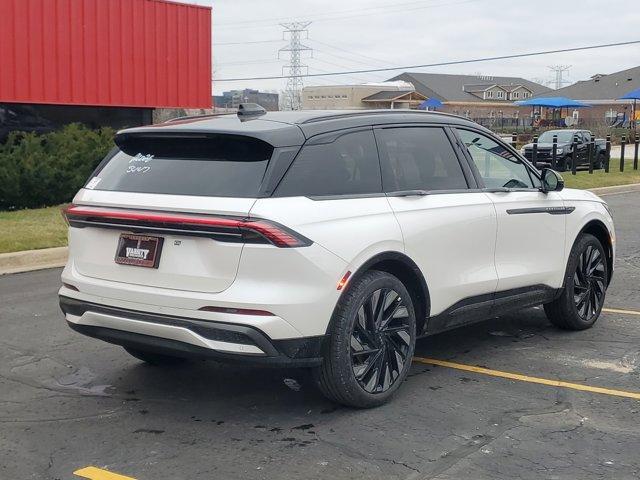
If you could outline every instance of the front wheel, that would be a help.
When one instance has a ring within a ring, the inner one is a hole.
[[[410,295],[401,281],[389,273],[378,271],[370,271],[355,280],[341,298],[332,319],[332,326],[322,365],[314,371],[317,384],[324,395],[334,401],[353,407],[368,408],[383,404],[393,395],[407,376],[415,349],[416,327],[415,310]]]
[[[570,163],[569,157],[564,157],[558,161],[557,168],[558,172],[564,172],[568,170],[569,168]]]
[[[562,294],[554,301],[544,305],[545,312],[550,321],[559,328],[570,330],[583,330],[591,327],[599,317],[605,299],[608,277],[608,267],[603,246],[598,239],[589,234],[583,234],[576,240],[569,257]]]

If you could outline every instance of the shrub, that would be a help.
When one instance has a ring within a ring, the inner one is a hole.
[[[70,124],[60,130],[42,135],[20,132],[12,132],[5,143],[0,145],[0,210],[43,207],[69,202],[84,183],[92,171],[113,146],[114,129],[106,128],[95,130],[89,129],[80,124]]]

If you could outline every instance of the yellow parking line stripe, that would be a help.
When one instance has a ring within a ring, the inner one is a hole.
[[[111,472],[106,470],[91,466],[83,468],[79,469],[73,472],[75,476],[76,475],[91,480],[137,480],[132,477],[122,475]]]
[[[640,400],[640,392],[632,392],[592,386],[542,378],[495,370],[491,369],[430,358],[414,357],[412,361],[420,363],[441,366],[471,372],[497,377],[525,382],[565,388],[620,397],[630,398]]]
[[[640,311],[622,309],[608,308],[602,308],[602,311],[610,313],[618,313],[622,314],[639,315],[640,317]]]

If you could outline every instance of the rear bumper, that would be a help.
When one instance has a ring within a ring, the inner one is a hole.
[[[70,327],[79,333],[118,345],[183,357],[213,358],[222,361],[281,366],[310,366],[319,365],[322,361],[321,351],[325,336],[306,337],[274,340],[255,327],[139,311],[89,302],[60,295],[60,306]]]

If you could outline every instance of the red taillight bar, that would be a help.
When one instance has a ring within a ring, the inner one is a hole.
[[[268,220],[260,219],[234,218],[217,216],[184,214],[178,213],[140,211],[71,205],[63,210],[63,215],[69,224],[74,219],[98,219],[140,222],[177,226],[200,226],[217,228],[236,229],[256,233],[278,247],[287,248],[307,246],[311,244],[309,240],[279,224]]]

